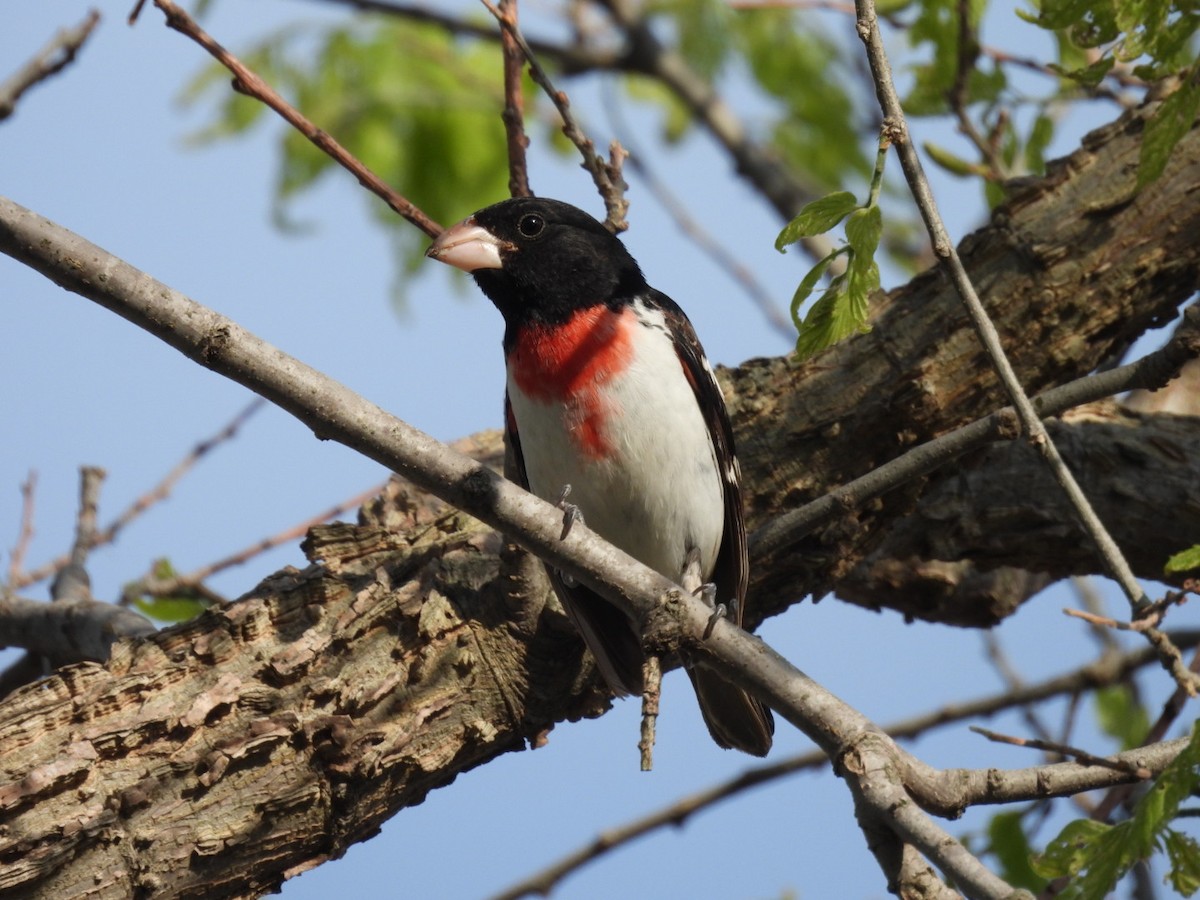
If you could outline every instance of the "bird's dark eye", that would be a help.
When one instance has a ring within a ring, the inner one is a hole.
[[[522,216],[518,223],[518,229],[522,236],[529,238],[537,237],[543,230],[545,226],[545,221],[542,216],[535,214],[527,214]]]

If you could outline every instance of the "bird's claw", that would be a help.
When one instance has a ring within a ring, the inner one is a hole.
[[[571,492],[571,484],[565,484],[555,505],[563,511],[563,520],[560,540],[565,540],[576,523],[583,524],[584,518],[581,508],[567,500]]]
[[[703,639],[707,640],[711,635],[717,621],[728,616],[729,611],[724,603],[714,605],[710,602],[709,604],[713,609],[705,628],[703,635]],[[705,588],[714,588],[713,592],[715,596],[715,586],[705,584]]]

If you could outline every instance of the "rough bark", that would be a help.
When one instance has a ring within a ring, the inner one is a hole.
[[[539,739],[553,723],[598,713],[605,707],[564,618],[542,594],[531,600],[500,572],[501,542],[492,532],[396,483],[385,498],[365,508],[361,525],[316,529],[306,544],[313,566],[278,573],[226,608],[146,639],[118,643],[109,663],[71,666],[0,703],[0,891],[49,896],[255,896],[371,835],[384,819],[475,765]],[[1164,177],[1138,197],[1130,197],[1143,118],[1135,113],[1090,136],[1081,150],[1014,194],[988,227],[964,241],[967,261],[1028,388],[1035,390],[1083,373],[1119,354],[1147,327],[1168,320],[1198,284],[1200,219],[1200,136],[1195,129],[1180,144]],[[927,274],[879,301],[874,331],[799,367],[787,360],[754,360],[729,376],[753,526],[997,405],[997,386],[951,291],[936,274]],[[807,593],[825,593],[873,551],[928,487],[957,480],[958,471],[895,492],[756,565],[755,615],[774,614]],[[1144,503],[1150,486],[1130,475],[1120,512],[1173,517],[1176,511]],[[1163,463],[1194,468],[1199,442],[1182,433]],[[1130,421],[1120,454],[1145,453],[1151,439]],[[1172,532],[1182,541],[1200,541],[1193,522]],[[1064,524],[1068,515],[1049,506],[1044,518]],[[1154,541],[1131,533],[1152,559]],[[1098,437],[1089,436],[1079,452],[1086,458]],[[1081,435],[1086,422],[1064,426]]]

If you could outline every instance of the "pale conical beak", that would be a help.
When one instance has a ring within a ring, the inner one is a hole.
[[[473,217],[469,217],[443,232],[426,251],[426,256],[469,272],[485,269],[502,269],[501,250],[508,245],[490,232],[476,224]]]

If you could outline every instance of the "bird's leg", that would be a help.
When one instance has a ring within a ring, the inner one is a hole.
[[[575,504],[567,501],[572,489],[570,483],[564,485],[557,500],[556,505],[563,513],[563,523],[559,541],[565,540],[576,523],[582,524],[584,520],[582,510]],[[565,584],[569,587],[577,586],[577,581],[569,575],[560,571],[560,576]]]
[[[713,611],[705,630],[704,639],[708,639],[717,620],[726,616],[728,611],[725,605],[716,602],[716,585],[712,583],[701,583],[699,550],[693,547],[687,553],[680,581],[681,585],[692,594],[700,597],[703,602]]]
[[[576,505],[567,501],[572,489],[570,484],[564,485],[557,501],[556,506],[563,511],[563,525],[559,540],[565,540],[576,523],[584,524],[584,517],[581,509]]]

